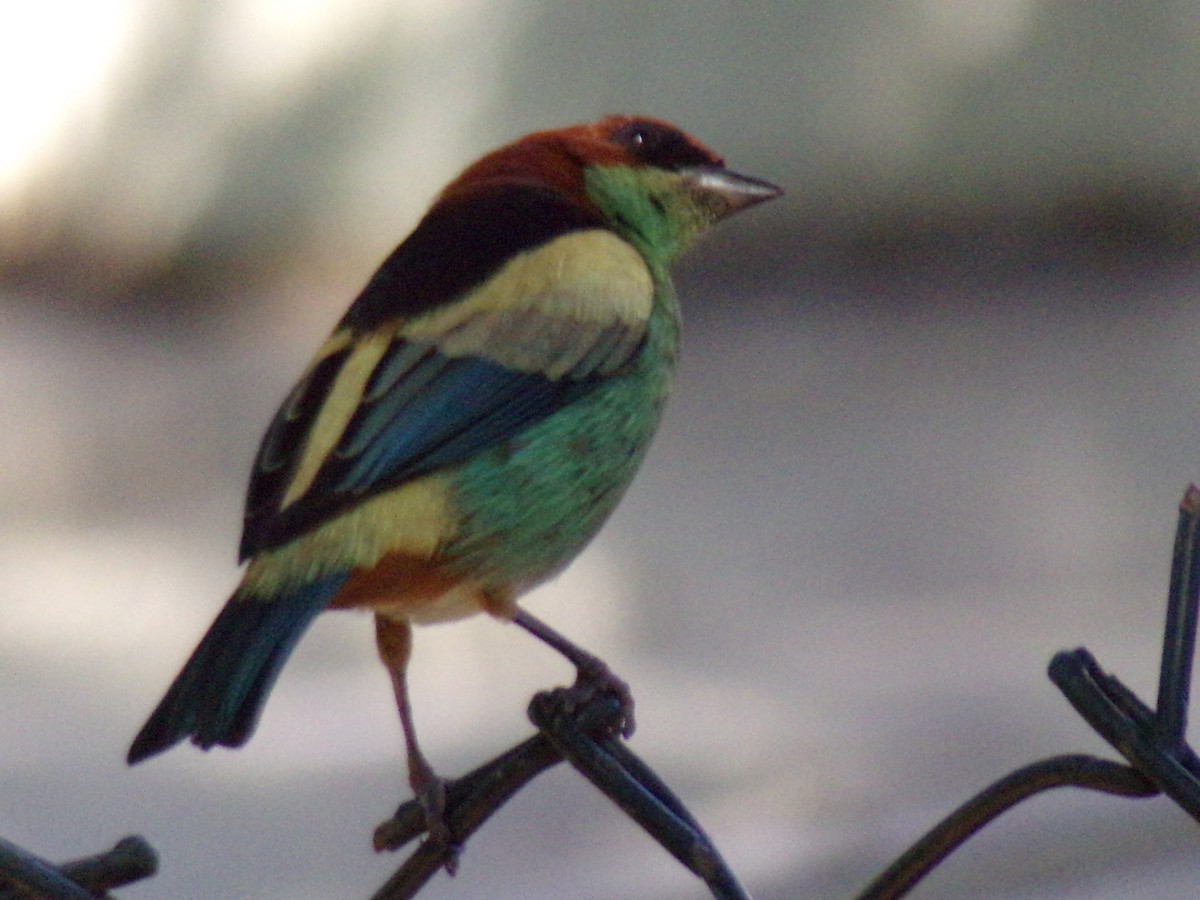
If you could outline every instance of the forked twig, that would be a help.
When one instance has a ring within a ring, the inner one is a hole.
[[[549,767],[566,759],[680,861],[705,882],[716,900],[748,900],[748,896],[692,815],[649,767],[629,750],[618,734],[623,719],[619,703],[606,694],[563,688],[535,695],[528,713],[540,732],[483,766],[447,785],[446,815],[451,833],[460,845],[523,786]],[[425,840],[371,900],[405,900],[414,896],[442,866],[445,851]],[[376,850],[396,850],[424,832],[424,813],[415,801],[408,801],[374,832]]]

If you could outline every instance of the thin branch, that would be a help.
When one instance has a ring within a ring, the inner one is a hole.
[[[1195,649],[1197,613],[1200,597],[1200,491],[1190,484],[1181,503],[1172,566],[1161,662],[1157,708],[1158,727],[1164,739],[1182,744],[1185,737],[1192,667]]]
[[[110,850],[97,855],[57,866],[9,842],[0,839],[0,900],[91,900],[105,896],[108,889],[124,885],[152,876],[157,870],[157,854],[142,837],[125,837]]]
[[[96,895],[153,876],[158,871],[158,856],[152,846],[143,838],[135,835],[122,838],[110,851],[77,860],[62,863],[59,867],[67,877]]]
[[[947,816],[896,860],[859,895],[859,900],[894,900],[903,896],[933,869],[974,834],[1013,806],[1043,791],[1066,786],[1086,788],[1120,796],[1149,797],[1158,794],[1157,788],[1136,771],[1120,764],[1084,755],[1064,755],[1037,762],[1017,770],[995,782]]]
[[[569,762],[686,867],[704,881],[716,900],[750,900],[747,894],[701,827],[660,778],[612,734],[597,740],[583,732],[572,708],[569,688],[536,696],[530,706],[530,717]],[[620,710],[616,699],[609,698],[614,721],[620,722]]]
[[[540,732],[489,763],[447,785],[446,817],[452,837],[460,846],[518,790],[543,771],[565,758],[709,886],[716,900],[749,900],[747,895],[694,818],[654,772],[619,739],[618,732],[624,720],[620,703],[609,694],[576,688],[563,688],[535,695],[528,713]],[[415,895],[443,865],[446,850],[425,840],[371,900],[407,900]],[[376,849],[398,849],[424,832],[424,815],[418,803],[409,801],[375,831]]]
[[[1103,672],[1094,658],[1085,648],[1057,654],[1051,662],[1050,677],[1086,721],[1142,774],[1194,818],[1200,822],[1200,781],[1196,774],[1197,759],[1191,748],[1170,738],[1164,740],[1153,714],[1132,692],[1113,676]]]
[[[536,776],[562,759],[543,735],[535,735],[472,772],[446,784],[446,818],[451,834],[461,845],[513,795]],[[426,839],[371,900],[407,900],[415,895],[444,864],[445,849]],[[399,849],[425,832],[424,812],[419,803],[411,799],[400,806],[394,817],[381,824],[374,833],[374,847],[378,851]]]

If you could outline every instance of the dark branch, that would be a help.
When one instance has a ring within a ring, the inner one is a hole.
[[[543,735],[536,735],[468,774],[446,784],[446,818],[451,834],[460,845],[522,787],[543,771],[562,759]],[[404,864],[372,898],[372,900],[408,900],[443,866],[446,849],[425,840]],[[377,828],[374,835],[374,845],[377,851],[397,850],[425,832],[424,810],[415,799],[400,805],[395,815]]]
[[[995,782],[946,817],[902,855],[859,895],[859,900],[893,900],[903,896],[935,867],[974,834],[1010,808],[1036,794],[1054,788],[1069,786],[1087,788],[1120,796],[1151,797],[1159,791],[1136,771],[1116,763],[1084,755],[1065,755],[1047,759],[1015,771]]]
[[[540,732],[494,760],[447,785],[446,817],[453,840],[460,846],[517,791],[543,771],[565,758],[705,883],[717,900],[749,900],[746,894],[691,814],[650,768],[628,749],[617,735],[625,718],[619,700],[608,694],[574,688],[563,688],[534,696],[528,713]],[[446,850],[425,840],[371,900],[407,900],[415,895],[444,864]],[[424,813],[416,801],[409,801],[375,831],[375,846],[379,850],[400,848],[425,831]]]
[[[9,842],[0,840],[0,898],[7,900],[90,900],[106,896],[107,890],[152,876],[157,870],[157,854],[142,837],[126,837],[105,853],[56,866]]]

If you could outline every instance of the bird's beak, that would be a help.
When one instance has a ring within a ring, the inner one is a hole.
[[[722,219],[753,205],[773,199],[783,194],[782,189],[766,181],[743,175],[718,167],[699,166],[681,170],[686,186],[714,213],[714,219]]]

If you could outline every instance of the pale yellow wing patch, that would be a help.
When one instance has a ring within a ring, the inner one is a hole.
[[[460,301],[409,320],[399,333],[408,340],[432,344],[448,356],[482,356],[519,371],[542,373],[553,379],[609,373],[625,363],[643,338],[652,307],[654,284],[649,268],[635,248],[609,231],[596,229],[568,233],[536,249],[517,256]]]
[[[354,348],[341,367],[320,410],[308,432],[303,451],[296,466],[294,474],[280,505],[281,511],[308,491],[328,455],[338,443],[360,403],[366,385],[373,371],[393,340],[395,328],[386,328],[364,335],[354,343]],[[328,340],[317,360],[347,345],[351,335],[340,331]]]
[[[443,477],[435,474],[417,479],[367,500],[280,547],[256,555],[247,567],[242,588],[251,595],[273,596],[290,587],[306,583],[333,572],[373,568],[388,553],[399,553],[426,560],[455,535],[457,521]]]
[[[323,346],[310,370],[331,354],[350,348],[308,432],[279,509],[285,510],[308,492],[329,456],[338,445],[360,405],[373,372],[397,338],[430,346],[449,357],[479,356],[519,371],[540,373],[554,379],[612,373],[628,360],[643,340],[653,301],[654,283],[648,267],[636,249],[607,230],[595,229],[568,233],[509,261],[493,276],[459,300],[405,322],[401,320],[358,336],[345,329],[334,334]],[[404,500],[397,509],[413,501]]]

